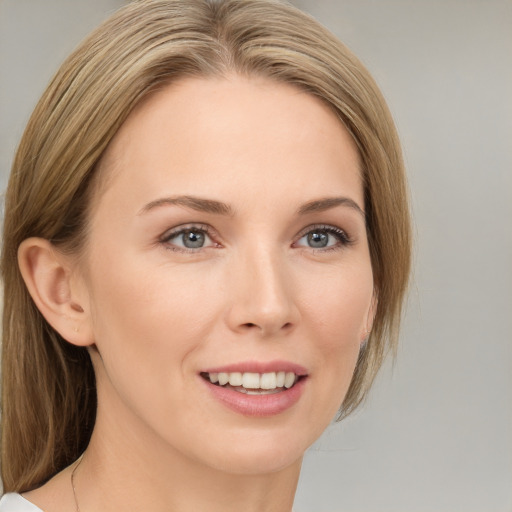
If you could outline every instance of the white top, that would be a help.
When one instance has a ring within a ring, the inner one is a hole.
[[[4,494],[0,500],[0,512],[43,512],[42,510],[27,500],[19,494],[15,493],[8,493]]]
[[[19,494],[15,493],[6,493],[0,500],[0,512],[44,512],[40,509]]]

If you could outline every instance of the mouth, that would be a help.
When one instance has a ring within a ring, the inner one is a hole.
[[[201,377],[213,385],[248,395],[269,395],[283,392],[292,388],[301,380],[306,378],[293,372],[280,371],[275,372],[262,373],[246,372],[201,372]]]

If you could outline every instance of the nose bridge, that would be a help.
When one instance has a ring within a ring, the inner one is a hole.
[[[278,250],[261,243],[252,245],[244,250],[235,266],[233,302],[231,310],[231,323],[233,328],[246,330],[250,328],[257,329],[264,335],[275,333],[282,329],[288,329],[297,322],[297,312],[293,298],[293,284],[285,255]]]

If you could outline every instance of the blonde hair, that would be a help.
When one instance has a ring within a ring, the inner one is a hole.
[[[50,327],[31,300],[17,266],[17,250],[23,240],[32,236],[44,237],[68,251],[79,252],[86,237],[89,202],[96,167],[113,136],[138,102],[159,87],[183,76],[221,76],[231,72],[261,76],[292,84],[322,99],[337,115],[355,140],[361,156],[367,218],[367,227],[378,305],[371,335],[361,354],[341,411],[342,416],[351,412],[364,398],[387,351],[396,345],[402,303],[407,284],[410,264],[410,222],[404,170],[398,138],[386,104],[369,73],[345,46],[313,19],[288,4],[271,0],[143,0],[130,3],[105,22],[66,60],[40,100],[28,124],[16,154],[6,196],[2,264],[4,287],[2,387],[2,474],[5,491],[24,491],[38,486],[76,459],[87,445],[95,420],[96,397],[94,375],[87,351],[67,343]]]

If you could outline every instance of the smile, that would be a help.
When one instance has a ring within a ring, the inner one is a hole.
[[[277,393],[291,388],[296,384],[300,377],[293,372],[278,371],[276,372],[261,373],[247,372],[221,372],[201,373],[202,377],[211,383],[226,389],[231,389],[238,392],[251,395],[260,395]]]

